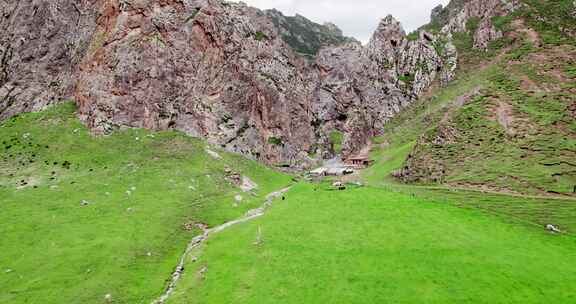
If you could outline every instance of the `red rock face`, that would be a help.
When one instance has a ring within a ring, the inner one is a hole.
[[[309,102],[307,95],[309,85],[302,73],[304,62],[295,56],[279,38],[275,28],[258,10],[237,4],[225,4],[218,1],[198,1],[185,5],[170,1],[149,1],[140,6],[118,7],[117,3],[109,2],[99,20],[97,34],[102,36],[96,51],[88,55],[83,62],[76,94],[81,119],[97,133],[105,133],[120,125],[160,130],[177,129],[191,135],[206,138],[213,143],[271,164],[287,162],[292,165],[308,151],[315,139],[310,122]]]
[[[0,121],[20,113],[39,110],[52,103],[71,97],[73,90],[77,64],[85,56],[93,31],[94,33],[98,1],[78,0],[31,1],[5,0],[0,3]]]
[[[345,134],[342,153],[344,157],[357,153],[368,144],[370,138],[382,132],[384,124],[405,107],[414,101],[438,78],[448,81],[452,79],[456,64],[456,53],[454,47],[449,43],[445,45],[446,54],[438,54],[434,46],[438,41],[432,34],[424,33],[415,41],[408,41],[400,23],[391,16],[384,18],[367,46],[353,45],[326,49],[320,52],[316,63],[319,68],[320,78],[317,90],[312,99],[315,114],[321,122],[323,134],[328,134],[336,128]]]
[[[160,130],[175,129],[266,163],[304,167],[312,161],[307,155],[312,151],[329,158],[332,153],[328,134],[336,129],[344,133],[343,156],[355,153],[363,148],[370,137],[381,132],[384,123],[413,101],[436,80],[447,82],[452,78],[456,62],[456,53],[450,43],[445,45],[446,54],[437,54],[434,45],[440,41],[428,33],[414,41],[408,41],[399,23],[390,16],[383,20],[370,43],[365,47],[355,44],[321,50],[314,64],[301,59],[279,37],[278,31],[270,19],[260,11],[245,5],[214,0],[93,0],[33,1],[4,1],[0,5],[0,120],[22,112],[38,110],[53,102],[66,98],[77,100],[79,118],[97,134],[108,133],[120,126]],[[482,11],[471,6],[468,11]]]

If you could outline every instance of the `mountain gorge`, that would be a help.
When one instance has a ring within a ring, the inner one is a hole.
[[[212,0],[181,1],[107,1],[13,2],[3,5],[1,47],[2,66],[0,118],[5,119],[23,112],[34,111],[66,99],[77,102],[79,118],[96,134],[108,134],[121,127],[147,128],[154,130],[179,130],[191,136],[207,139],[210,143],[266,164],[295,169],[304,169],[338,155],[345,159],[358,153],[371,145],[371,138],[382,135],[388,122],[405,108],[436,88],[446,86],[456,75],[458,68],[466,70],[490,55],[505,50],[504,45],[522,44],[523,34],[534,48],[546,43],[534,29],[543,18],[538,5],[515,0],[453,1],[446,7],[438,7],[432,12],[431,23],[408,35],[391,15],[382,20],[366,46],[343,35],[334,25],[319,25],[301,16],[288,17],[275,10],[262,11],[244,4]],[[573,35],[570,23],[557,25],[561,37]],[[527,16],[514,24],[512,33],[511,21],[521,15]]]
[[[363,45],[330,23],[318,24],[302,16],[286,16],[278,10],[261,10],[242,3],[217,0],[4,0],[0,4],[0,303],[152,303],[156,304],[219,303],[573,303],[576,298],[576,216],[576,2],[572,0],[453,0],[432,10],[430,22],[407,34],[398,20],[384,11],[370,40]],[[389,7],[390,3],[374,0],[373,4]]]
[[[344,155],[355,153],[365,145],[368,138],[381,130],[382,123],[413,101],[436,79],[449,80],[455,67],[456,54],[450,42],[425,33],[415,40],[408,40],[398,22],[390,16],[383,20],[370,43],[364,47],[355,42],[333,47],[327,46],[320,51],[315,62],[309,62],[296,54],[284,41],[273,20],[261,11],[244,5],[217,1],[163,2],[151,1],[102,1],[91,3],[65,1],[34,3],[27,7],[17,4],[3,6],[3,98],[2,115],[4,119],[18,113],[38,109],[66,98],[74,99],[79,106],[79,117],[96,133],[105,134],[120,126],[143,127],[157,130],[176,129],[269,164],[304,168],[315,162],[314,155],[329,157],[335,153],[329,134],[337,132],[342,134]],[[11,51],[33,42],[39,46],[22,53]],[[63,8],[69,11],[67,18],[59,18]],[[36,11],[44,12],[40,18],[35,18]]]

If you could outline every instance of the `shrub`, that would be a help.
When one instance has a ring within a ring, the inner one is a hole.
[[[466,29],[471,33],[475,33],[479,26],[480,20],[481,19],[477,17],[473,17],[468,20],[466,24]]]
[[[523,58],[534,51],[533,45],[529,42],[525,42],[522,46],[514,50],[507,55],[507,59],[510,60],[519,60]]]
[[[254,39],[258,41],[262,41],[266,39],[266,40],[268,39],[267,35],[260,31],[257,31],[254,36]]]
[[[342,148],[343,138],[344,137],[342,133],[338,131],[332,131],[329,136],[334,152],[339,153],[340,153]]]
[[[401,75],[397,78],[401,81],[405,83],[409,84],[413,83],[414,79],[414,75],[410,74],[404,74],[406,75]]]
[[[514,15],[508,15],[506,16],[496,16],[492,18],[492,22],[495,28],[503,32],[506,32],[510,31],[510,26],[509,26],[511,22],[515,17]]]
[[[274,137],[270,137],[269,139],[268,137],[268,143],[274,145],[279,146],[283,146],[283,142],[281,138]]]

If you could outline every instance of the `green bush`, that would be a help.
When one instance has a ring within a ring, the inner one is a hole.
[[[342,145],[344,136],[343,136],[342,132],[338,131],[332,131],[329,136],[334,152],[339,153],[340,153],[342,149]]]
[[[258,41],[268,40],[268,36],[262,32],[261,31],[257,31],[254,36],[254,39]]]
[[[407,74],[403,75],[399,75],[398,79],[403,82],[408,84],[412,84],[414,81],[415,80],[414,75],[410,74]]]
[[[282,146],[283,144],[283,142],[281,138],[275,137],[272,137],[268,138],[268,143],[274,145],[278,146]]]
[[[568,66],[565,68],[565,72],[568,78],[575,79],[576,79],[576,66]]]
[[[534,52],[534,48],[532,44],[529,42],[525,42],[522,46],[514,50],[507,55],[507,59],[512,60],[519,60],[523,58],[527,55],[533,52]]]
[[[515,17],[515,16],[511,14],[512,15],[502,16],[496,16],[492,18],[492,22],[495,28],[501,31],[506,32],[510,31],[510,24]]]
[[[480,20],[481,19],[477,17],[473,17],[468,20],[466,24],[466,29],[471,33],[475,33],[477,30],[479,26]]]
[[[411,32],[408,36],[407,34],[406,39],[410,41],[414,41],[418,40],[420,35],[419,36],[420,32],[418,31],[413,31],[415,32]]]

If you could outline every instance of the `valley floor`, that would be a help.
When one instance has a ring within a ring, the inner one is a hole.
[[[442,92],[407,125],[391,123],[391,138],[375,139],[375,166],[359,175],[365,187],[350,186],[346,191],[334,191],[328,183],[298,183],[266,211],[266,215],[211,233],[208,239],[184,256],[183,273],[166,303],[576,303],[576,236],[576,205],[572,199],[504,195],[426,186],[399,185],[389,178],[392,171],[401,167],[427,125],[427,115],[442,112],[445,104],[487,82],[498,70],[490,68],[472,77],[461,79]],[[74,104],[67,103],[40,113],[25,114],[1,124],[0,132],[0,303],[151,303],[165,292],[175,268],[191,240],[206,231],[242,217],[265,202],[267,194],[290,185],[293,178],[240,157],[224,153],[176,132],[157,133],[134,129],[120,130],[107,137],[92,137],[76,118]],[[249,177],[259,187],[248,191],[242,189],[242,176]],[[544,230],[546,224],[558,224],[565,233],[552,234]],[[499,167],[487,168],[498,173]]]
[[[327,184],[302,184],[294,187],[286,196],[286,201],[278,201],[266,216],[215,235],[202,247],[192,254],[186,266],[187,270],[170,303],[570,303],[576,300],[576,293],[572,287],[576,282],[576,242],[572,236],[557,236],[512,222],[505,222],[498,218],[476,211],[462,209],[390,190],[366,187],[334,192]]]

